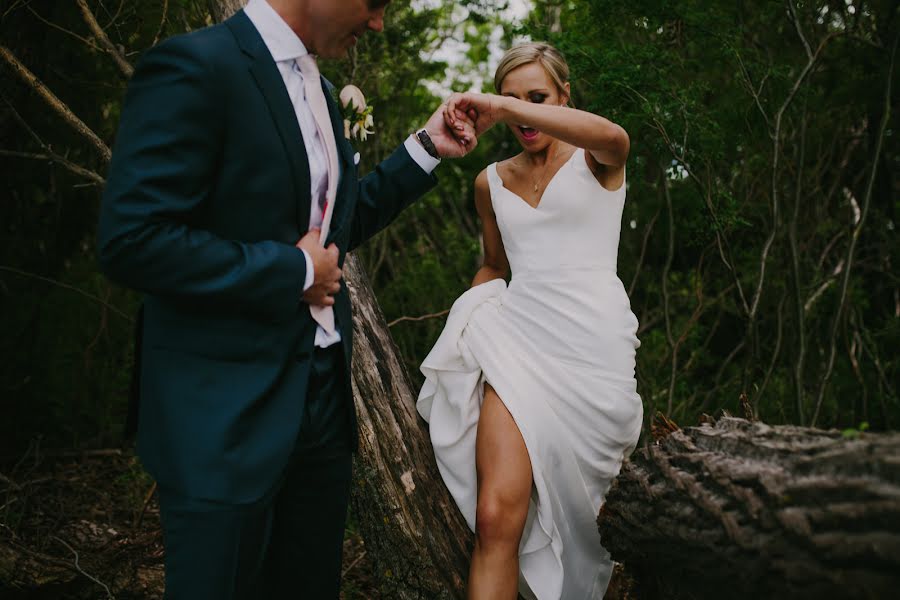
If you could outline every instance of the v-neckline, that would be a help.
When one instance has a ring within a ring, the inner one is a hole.
[[[572,160],[579,150],[577,147],[572,154],[557,170],[547,183],[536,205],[532,205],[524,198],[506,186],[497,169],[497,164],[494,165],[495,172],[503,190],[507,191],[532,210],[537,211],[544,201],[544,198],[548,190],[559,174]]]

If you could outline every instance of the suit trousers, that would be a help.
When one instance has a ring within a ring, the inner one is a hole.
[[[352,454],[350,443],[349,416],[352,399],[348,397],[342,344],[338,343],[326,349],[316,348],[313,355],[306,405],[295,448],[279,480],[262,498],[247,504],[232,504],[188,497],[167,487],[159,490],[161,517],[165,546],[166,600],[267,600],[298,599],[326,600],[339,598],[343,541],[350,490]]]

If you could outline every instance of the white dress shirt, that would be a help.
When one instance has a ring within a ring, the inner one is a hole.
[[[279,70],[295,110],[309,162],[311,194],[309,228],[321,228],[324,216],[319,201],[326,193],[328,181],[326,148],[318,133],[313,114],[306,100],[302,75],[296,63],[296,59],[309,53],[303,42],[266,0],[251,0],[243,10],[260,34]],[[429,173],[441,162],[429,155],[412,135],[405,142],[405,147],[413,159],[425,172]],[[314,345],[324,348],[342,340],[338,328],[331,334],[318,326]],[[313,264],[310,255],[303,249],[307,264],[304,292],[310,287],[314,280]]]

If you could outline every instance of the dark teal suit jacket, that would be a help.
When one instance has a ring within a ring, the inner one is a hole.
[[[306,270],[304,255],[294,245],[308,229],[310,209],[310,176],[300,128],[280,73],[257,30],[242,11],[224,23],[166,41],[145,53],[129,85],[104,194],[98,233],[98,253],[102,269],[112,280],[145,293],[138,438],[138,452],[148,471],[160,482],[192,497],[247,503],[262,496],[276,481],[294,445],[303,413],[316,327],[301,297]],[[347,253],[391,222],[400,211],[436,184],[401,147],[360,180],[329,85],[323,78],[337,140],[341,173],[329,242],[339,245],[341,266]],[[351,306],[344,283],[334,305],[349,374],[352,337]]]

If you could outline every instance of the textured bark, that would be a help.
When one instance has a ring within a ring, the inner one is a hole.
[[[223,21],[233,15],[238,10],[242,8],[246,4],[247,0],[208,0],[208,6],[211,17],[217,22]]]
[[[473,537],[446,488],[438,472],[425,423],[415,410],[415,397],[384,318],[365,275],[357,261],[351,255],[343,268],[354,308],[353,387],[360,428],[360,449],[354,467],[353,509],[385,598],[408,599],[462,598]]]
[[[634,453],[613,485],[597,520],[605,548],[635,576],[644,598],[892,598],[900,585],[900,433],[862,434],[849,438],[839,432],[789,426],[771,426],[734,418],[723,418],[713,425],[686,428]]]

